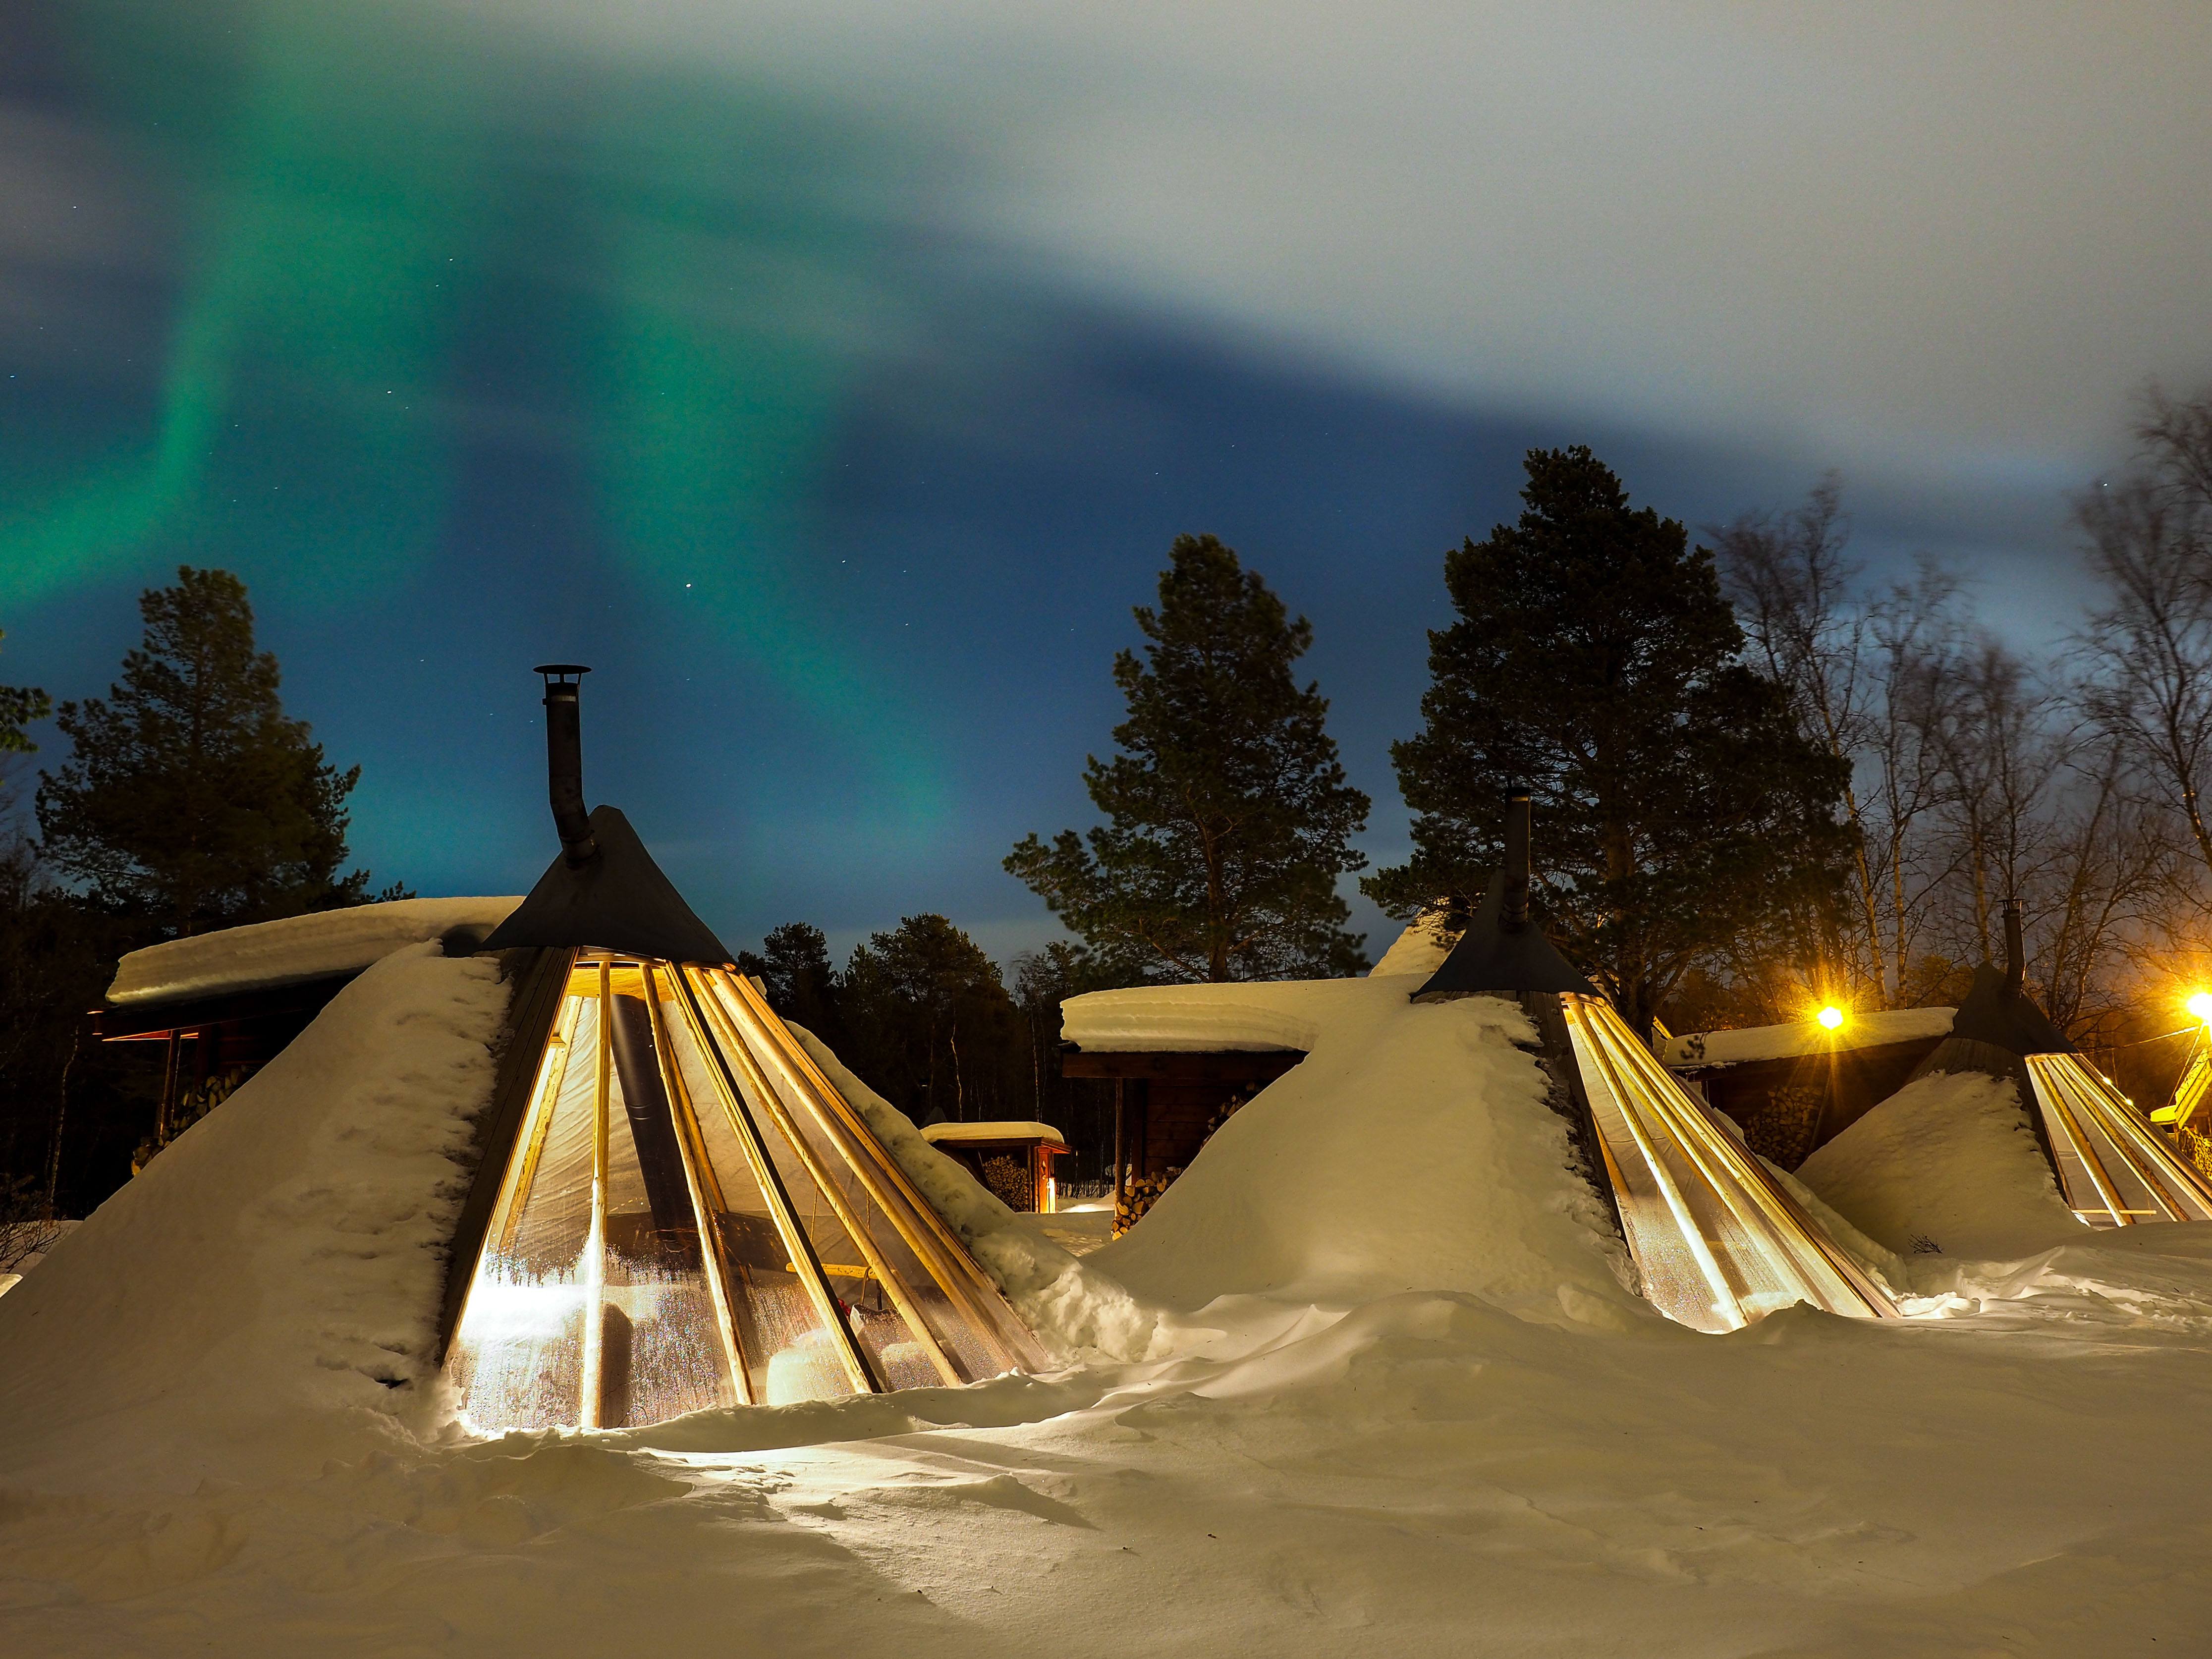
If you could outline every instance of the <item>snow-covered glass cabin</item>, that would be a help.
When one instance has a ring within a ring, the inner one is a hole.
[[[436,1341],[465,1419],[479,1429],[638,1426],[711,1407],[789,1404],[921,1386],[963,1383],[1047,1364],[1043,1349],[854,1105],[675,890],[617,809],[582,807],[576,668],[545,670],[551,796],[562,850],[524,902],[415,901],[272,923],[143,951],[112,995],[111,1038],[167,1037],[173,1080],[181,1045],[216,1059],[249,1048],[222,1022],[259,1018],[251,1061],[264,1062],[356,974],[398,943],[438,936],[447,953],[495,953],[512,992],[491,1101],[474,1124],[473,1173],[450,1244]]]

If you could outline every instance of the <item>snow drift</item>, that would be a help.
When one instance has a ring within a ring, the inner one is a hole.
[[[1603,1200],[1574,1172],[1567,1123],[1547,1104],[1546,1077],[1528,1051],[1536,1034],[1516,1005],[1484,996],[1417,1006],[1407,999],[1408,976],[1395,974],[1361,980],[1177,988],[1176,1036],[1200,1047],[1209,1008],[1231,1036],[1296,1031],[1309,1056],[1231,1117],[1134,1230],[1084,1260],[1126,1283],[1139,1297],[1188,1312],[1224,1295],[1250,1295],[1341,1305],[1415,1289],[1467,1291],[1524,1316],[1615,1324],[1645,1310],[1624,1287],[1628,1268]],[[1066,1030],[1087,1048],[1102,1010],[1118,1032],[1139,993],[1115,992],[1070,1000]]]
[[[508,991],[492,958],[447,960],[433,942],[391,952],[343,989],[299,1038],[99,1208],[0,1304],[0,1480],[62,1489],[122,1479],[187,1487],[205,1475],[296,1472],[405,1439],[402,1415],[423,1409],[445,1248],[459,1200],[471,1116],[488,1104]]]
[[[1979,1260],[2015,1260],[2060,1244],[2082,1243],[2083,1226],[2062,1200],[2012,1082],[1978,1073],[1937,1073],[1912,1081],[1813,1154],[1796,1173],[1800,1181],[1867,1235],[1901,1256],[1930,1254]]]

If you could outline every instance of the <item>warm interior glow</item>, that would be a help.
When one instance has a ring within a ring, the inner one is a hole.
[[[1838,1031],[1844,1024],[1846,1016],[1844,1008],[1832,1005],[1822,1006],[1816,1017],[1818,1024],[1829,1031]]]
[[[2185,1005],[2186,1010],[2193,1018],[2208,1024],[2212,1024],[2212,992],[2200,991],[2189,997]]]
[[[2212,1221],[2212,1186],[2175,1147],[2140,1118],[2111,1085],[2073,1054],[2038,1054],[2026,1059],[2034,1103],[2052,1151],[2064,1199],[2080,1218],[2093,1227],[2124,1226],[2146,1221]]]
[[[1559,999],[1599,1144],[1598,1154],[1644,1295],[1668,1317],[1715,1334],[1741,1328],[1773,1310],[1801,1302],[1851,1317],[1892,1317],[1896,1310],[1881,1289],[1828,1240],[1753,1154],[1683,1090],[1603,999],[1566,994]]]
[[[860,1111],[836,1088],[750,983],[725,970],[592,956],[577,963],[516,1137],[447,1364],[465,1418],[478,1429],[641,1427],[692,1411],[758,1403],[783,1405],[906,1387],[959,1385],[1046,1360],[994,1285],[887,1152]]]

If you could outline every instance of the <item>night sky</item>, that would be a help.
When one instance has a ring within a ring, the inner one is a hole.
[[[1178,531],[1218,533],[1316,624],[1317,676],[1354,780],[1376,799],[1366,850],[1391,861],[1405,836],[1386,746],[1414,726],[1445,548],[1512,514],[1525,447],[1589,441],[1645,502],[1697,526],[1796,500],[1830,466],[1841,470],[1862,558],[1887,571],[1929,550],[1972,574],[1984,617],[2023,643],[2058,639],[2080,614],[2066,497],[2124,460],[2130,398],[2153,377],[2186,392],[2212,377],[2212,100],[2203,96],[2212,10],[2131,6],[1811,8],[1124,5],[1109,9],[808,4],[0,2],[0,680],[98,695],[137,636],[136,594],[189,562],[244,576],[294,712],[362,781],[352,841],[362,862],[426,894],[522,890],[551,855],[533,662],[586,661],[586,794],[623,806],[703,916],[734,946],[803,917],[845,945],[910,912],[944,911],[1003,958],[1054,930],[998,861],[1020,834],[1091,822],[1079,772],[1118,714],[1107,668]]]

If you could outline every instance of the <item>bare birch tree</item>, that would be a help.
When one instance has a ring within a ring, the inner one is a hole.
[[[2118,484],[2096,488],[2076,504],[2090,567],[2105,586],[2108,603],[2092,615],[2081,647],[2089,668],[2081,698],[2085,710],[2132,762],[2143,783],[2185,830],[2198,866],[2186,890],[2200,907],[2212,890],[2212,832],[2202,794],[2212,777],[2212,396],[2179,404],[2154,392],[2137,434],[2143,446],[2141,470]]]

